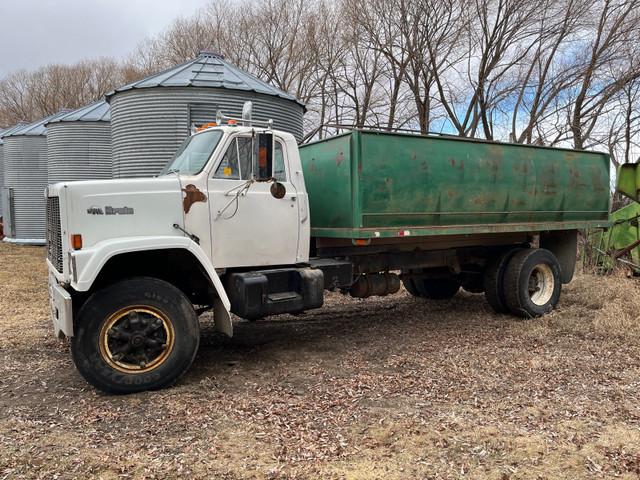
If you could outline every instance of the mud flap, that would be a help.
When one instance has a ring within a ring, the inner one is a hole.
[[[233,327],[229,311],[225,307],[224,303],[219,299],[215,297],[213,306],[214,308],[214,318],[215,328],[217,332],[223,333],[231,337],[233,336]]]
[[[562,284],[567,284],[572,280],[575,268],[577,252],[577,230],[570,230],[566,231],[553,231],[540,234],[540,247],[548,250],[557,258],[561,271]]]

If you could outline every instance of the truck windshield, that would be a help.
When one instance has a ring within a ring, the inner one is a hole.
[[[222,131],[218,130],[212,130],[203,132],[199,134],[190,136],[181,146],[173,156],[159,175],[164,175],[169,173],[190,174],[195,174],[199,173],[208,161],[222,136]]]

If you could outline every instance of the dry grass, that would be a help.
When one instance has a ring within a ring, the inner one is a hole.
[[[254,323],[238,322],[234,340],[213,333],[210,317],[203,317],[203,343],[193,366],[175,386],[164,391],[120,397],[106,396],[87,386],[72,366],[67,343],[54,340],[49,321],[43,249],[0,244],[0,408],[0,478],[195,478],[260,479],[293,478],[396,479],[479,478],[502,479],[555,478],[638,478],[640,471],[640,281],[620,274],[602,278],[582,272],[566,287],[558,310],[538,320],[520,320],[492,313],[481,295],[461,293],[450,303],[416,300],[405,293],[363,301],[330,294],[323,309],[298,316],[285,315]]]

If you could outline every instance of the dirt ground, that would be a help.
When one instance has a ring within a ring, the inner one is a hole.
[[[330,293],[324,308],[298,316],[284,315],[253,323],[237,321],[233,340],[214,333],[211,318],[204,314],[201,348],[190,370],[170,389],[127,396],[106,396],[87,385],[72,365],[68,342],[55,340],[49,319],[44,248],[0,245],[0,479],[145,478],[295,479],[425,479],[458,478],[516,479],[638,478],[640,474],[640,280],[619,272],[605,278],[582,272],[564,290],[558,310],[540,319],[523,320],[493,313],[482,295],[461,292],[451,301],[439,302],[415,299],[403,290],[395,296],[361,300]]]

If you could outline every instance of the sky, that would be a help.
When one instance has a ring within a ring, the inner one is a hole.
[[[140,41],[161,31],[179,16],[189,17],[211,0],[0,0],[0,78],[16,70],[23,68],[30,70],[52,63],[72,64],[83,59],[101,56],[107,56],[119,59],[133,50]]]

